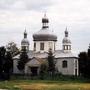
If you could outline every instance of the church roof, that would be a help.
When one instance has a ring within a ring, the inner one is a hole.
[[[65,37],[64,38],[62,42],[63,43],[67,43],[71,44],[71,42],[69,38]]]
[[[35,66],[33,67],[38,66],[39,66],[43,63],[45,62],[43,60],[39,58],[33,57],[30,61],[25,64],[28,66]]]
[[[49,29],[49,24],[48,26],[49,20],[46,16],[46,15],[45,13],[44,18],[42,18],[42,29],[39,31],[33,34],[33,41],[57,41],[57,36],[50,30]]]
[[[21,45],[25,45],[28,44],[29,46],[29,42],[27,38],[25,38],[21,41]]]
[[[52,31],[47,28],[48,29],[42,29],[34,34],[33,35],[33,40],[36,41],[57,41],[57,37]]]
[[[78,57],[76,55],[71,52],[65,52],[62,50],[58,50],[53,54],[55,54],[55,58],[73,58]]]
[[[77,56],[71,52],[65,52],[62,50],[56,50],[54,53],[55,58],[75,58],[76,57],[77,59]],[[38,52],[35,53],[34,51],[30,50],[28,53],[29,60],[30,59],[34,58],[32,57],[43,58],[47,58],[48,57],[48,53],[46,52],[42,53]],[[14,57],[14,59],[18,59],[20,55],[18,55]]]

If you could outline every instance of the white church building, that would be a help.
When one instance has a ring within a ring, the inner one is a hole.
[[[67,28],[66,29],[64,33],[65,33],[65,35],[62,41],[62,49],[60,50],[56,50],[56,47],[57,37],[49,28],[49,24],[48,26],[49,20],[46,16],[45,14],[44,17],[42,19],[42,28],[37,32],[33,34],[33,44],[34,42],[33,50],[29,50],[29,42],[27,38],[27,33],[25,29],[24,36],[24,37],[22,41],[21,42],[21,48],[26,47],[27,52],[29,59],[29,61],[25,64],[25,68],[24,73],[26,74],[30,74],[30,75],[32,74],[39,75],[40,68],[41,64],[47,61],[48,53],[49,49],[51,49],[55,57],[55,65],[56,71],[63,74],[64,75],[74,75],[78,76],[78,57],[74,56],[72,52],[71,42],[69,38],[69,34]],[[13,59],[13,73],[16,74],[22,74],[22,72],[18,70],[17,66],[20,54],[16,56]]]

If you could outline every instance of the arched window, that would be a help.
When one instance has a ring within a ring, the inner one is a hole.
[[[34,51],[36,51],[36,43],[34,43]]]
[[[40,43],[40,50],[44,50],[44,43]]]
[[[62,67],[65,68],[67,68],[67,61],[64,60],[62,63]]]
[[[75,67],[77,67],[77,59],[75,62]]]
[[[65,50],[67,50],[67,46],[65,46]]]

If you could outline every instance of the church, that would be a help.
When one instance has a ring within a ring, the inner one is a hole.
[[[34,33],[32,37],[33,37],[33,41],[34,45],[33,46],[33,50],[30,50],[29,47],[29,42],[27,37],[27,33],[25,29],[24,36],[24,37],[22,41],[21,42],[21,50],[24,46],[26,48],[29,60],[25,65],[24,73],[27,74],[31,75],[31,74],[35,75],[39,75],[40,68],[41,64],[46,62],[47,61],[48,53],[49,49],[51,49],[54,55],[55,67],[55,68],[57,72],[62,74],[65,75],[74,75],[78,76],[79,71],[78,68],[78,57],[77,57],[72,53],[71,40],[69,38],[69,33],[66,27],[66,30],[64,32],[65,35],[62,41],[62,49],[60,50],[56,50],[57,37],[54,32],[50,30],[49,27],[48,22],[49,24],[49,20],[46,15],[46,13],[42,19],[42,26],[40,30],[38,32]],[[13,58],[13,73],[16,74],[21,74],[24,72],[22,72],[19,70],[18,70],[17,66],[20,54],[19,54]]]

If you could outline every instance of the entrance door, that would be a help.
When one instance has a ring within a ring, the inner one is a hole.
[[[38,67],[31,67],[32,76],[34,76],[38,75],[38,71],[37,73]]]

